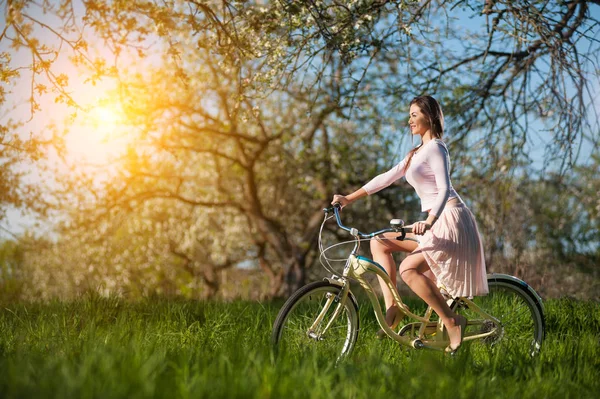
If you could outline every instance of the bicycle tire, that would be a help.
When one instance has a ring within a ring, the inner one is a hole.
[[[534,356],[540,352],[545,333],[545,317],[542,303],[537,294],[532,293],[527,284],[513,277],[500,275],[490,275],[488,279],[489,294],[471,299],[475,304],[500,322],[499,327],[492,319],[484,320],[482,324],[467,326],[466,335],[489,332],[496,328],[496,333],[485,338],[473,341],[474,348],[490,348],[501,351],[504,356],[522,357],[527,355]],[[469,320],[481,319],[480,315],[471,310],[466,302],[456,299],[450,307],[455,311],[463,315]]]
[[[335,356],[338,361],[351,353],[358,337],[359,329],[358,304],[350,291],[343,307],[326,332],[322,336],[320,333],[330,320],[338,304],[335,299],[341,291],[342,287],[327,281],[318,281],[304,286],[294,293],[285,303],[281,309],[274,323],[271,340],[276,356],[290,355],[297,357],[309,354],[316,354],[320,356]],[[331,304],[328,308],[317,328],[309,334],[309,330],[324,308],[328,300]]]

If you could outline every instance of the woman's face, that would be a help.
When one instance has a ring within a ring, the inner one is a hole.
[[[417,134],[422,136],[430,129],[430,125],[428,120],[426,116],[422,112],[418,105],[414,104],[410,106],[409,117],[409,124],[411,131],[412,135],[417,135]]]

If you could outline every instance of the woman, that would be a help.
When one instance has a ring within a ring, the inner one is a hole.
[[[421,201],[422,211],[428,213],[427,219],[413,224],[413,233],[422,237],[418,242],[396,240],[397,234],[387,233],[371,240],[371,250],[375,261],[385,268],[394,284],[396,284],[396,271],[392,253],[398,251],[411,253],[401,262],[399,270],[402,280],[437,313],[446,327],[450,342],[445,351],[454,352],[461,345],[467,320],[450,309],[437,286],[443,287],[451,297],[485,295],[488,291],[485,266],[481,241],[474,217],[451,185],[449,174],[449,153],[442,140],[444,125],[443,113],[437,101],[432,96],[421,96],[411,100],[409,123],[412,134],[421,136],[421,143],[411,151],[398,165],[373,179],[358,190],[346,196],[334,195],[332,203],[339,202],[343,207],[360,198],[377,192],[403,177],[414,187]],[[380,280],[386,306],[386,322],[394,329],[404,315],[394,304],[392,294],[385,284]]]

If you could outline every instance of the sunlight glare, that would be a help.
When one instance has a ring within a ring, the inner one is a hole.
[[[91,106],[87,112],[73,125],[70,133],[68,142],[69,152],[73,160],[96,165],[106,165],[110,164],[112,160],[125,152],[127,146],[124,139],[124,117],[117,101],[99,100],[96,105]]]
[[[102,104],[92,109],[90,113],[91,123],[94,128],[103,141],[109,141],[112,135],[113,137],[116,130],[120,124],[121,120],[121,116],[118,110],[114,105],[108,104]]]

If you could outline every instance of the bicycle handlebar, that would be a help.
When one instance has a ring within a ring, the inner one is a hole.
[[[333,210],[338,226],[342,229],[346,231],[350,232],[350,234],[356,237],[367,238],[372,238],[380,234],[388,232],[393,232],[402,233],[402,240],[406,233],[412,233],[412,227],[407,227],[389,228],[370,233],[361,233],[358,229],[354,228],[350,228],[346,226],[342,223],[340,215],[341,205],[340,203],[334,203],[332,208],[324,208],[323,211],[327,214]]]

